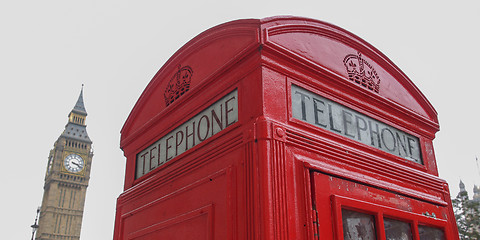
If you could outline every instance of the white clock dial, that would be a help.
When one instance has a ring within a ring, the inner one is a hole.
[[[75,154],[70,154],[65,158],[64,163],[65,169],[70,172],[75,173],[80,172],[84,167],[84,161],[79,155]]]

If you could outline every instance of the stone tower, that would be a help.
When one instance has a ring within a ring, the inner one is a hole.
[[[476,185],[474,185],[473,192],[474,192],[473,199],[471,200],[478,202],[480,202],[480,188]]]
[[[48,159],[44,187],[44,191],[42,203],[40,210],[39,227],[36,236],[36,240],[51,240],[55,239],[70,240],[78,240],[80,236],[84,207],[86,192],[88,186],[93,154],[92,143],[86,131],[86,118],[87,114],[83,100],[83,85],[82,89],[74,107],[68,116],[68,121],[63,132],[56,141],[53,148],[50,152]]]

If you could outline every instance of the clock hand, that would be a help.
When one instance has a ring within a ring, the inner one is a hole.
[[[79,167],[81,166],[77,163],[72,161],[71,163],[77,166],[78,167]]]

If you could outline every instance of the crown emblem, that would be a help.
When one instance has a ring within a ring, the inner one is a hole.
[[[380,79],[377,73],[371,64],[361,57],[363,56],[358,51],[358,55],[352,54],[347,55],[344,59],[343,62],[345,66],[349,79],[354,82],[360,85],[377,93],[379,92],[380,83]]]
[[[167,86],[167,87],[164,94],[165,101],[167,106],[168,106],[185,93],[189,90],[190,86],[191,78],[193,74],[193,70],[188,66],[180,67],[180,65],[179,64],[178,69],[178,70],[171,79]]]

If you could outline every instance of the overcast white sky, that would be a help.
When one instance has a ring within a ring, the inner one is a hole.
[[[95,153],[83,224],[82,240],[112,239],[116,199],[122,191],[125,159],[119,147],[120,130],[134,104],[150,80],[167,59],[186,42],[204,30],[227,21],[246,18],[260,18],[278,15],[295,15],[323,20],[351,31],[379,49],[403,70],[426,96],[438,112],[441,129],[434,141],[440,176],[448,181],[453,195],[458,192],[458,183],[461,178],[472,196],[473,184],[480,184],[480,177],[474,157],[480,154],[478,121],[480,116],[478,90],[480,83],[478,71],[480,63],[480,5],[478,0],[438,1],[302,1],[276,1],[247,0],[231,2],[223,0],[184,1],[120,0],[86,0],[80,1],[58,0],[18,0],[14,1],[0,1],[0,144],[2,161],[0,211],[0,230],[3,239],[29,239],[36,209],[41,203],[44,176],[49,152],[67,122],[67,115],[74,106],[83,82],[85,105],[88,113],[87,130],[94,143]]]

